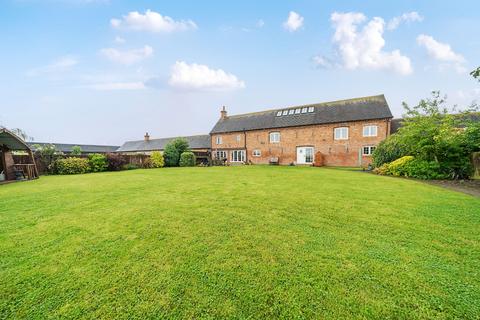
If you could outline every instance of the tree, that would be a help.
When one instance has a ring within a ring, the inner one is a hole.
[[[480,67],[476,68],[478,69],[473,70],[470,74],[475,78],[480,81]]]
[[[165,165],[171,167],[179,166],[180,156],[183,152],[188,151],[189,147],[188,143],[185,139],[181,138],[177,138],[170,142],[166,145],[164,151],[164,155]]]
[[[150,157],[151,165],[152,168],[162,168],[164,165],[164,158],[160,151],[153,151]]]
[[[74,156],[80,156],[82,154],[82,150],[80,146],[73,146],[72,148],[71,155]]]
[[[55,161],[63,156],[63,153],[57,149],[55,145],[51,144],[41,146],[37,144],[33,146],[33,149],[35,149],[35,153],[37,157],[43,165],[48,173],[55,173],[55,169],[54,165]]]

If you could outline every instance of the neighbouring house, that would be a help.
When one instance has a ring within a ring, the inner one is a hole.
[[[73,147],[77,146],[81,148],[82,154],[105,153],[111,153],[116,151],[120,146],[98,145],[74,144],[55,143],[33,142],[27,142],[31,149],[35,152],[38,146],[42,147],[48,145],[55,145],[56,149],[67,155],[72,152]]]
[[[270,163],[307,165],[315,163],[315,157],[321,157],[321,164],[332,166],[367,166],[371,161],[371,156],[376,146],[390,134],[390,124],[393,117],[384,95],[373,96],[314,104],[288,107],[239,115],[228,116],[225,106],[221,112],[221,117],[211,131],[211,142],[212,158],[217,159],[223,159],[231,164],[240,163],[266,164]]]
[[[208,163],[210,156],[211,142],[210,135],[200,135],[177,137],[151,139],[147,132],[142,140],[130,141],[125,142],[117,151],[117,152],[125,154],[150,154],[154,151],[158,151],[163,152],[167,144],[177,138],[183,138],[188,142],[190,150],[195,154],[198,163]]]
[[[19,137],[5,128],[0,128],[0,182],[6,181],[32,179],[38,178],[38,172],[31,148]],[[23,154],[28,157],[28,162],[20,164],[14,162],[14,158],[13,156],[14,152]]]

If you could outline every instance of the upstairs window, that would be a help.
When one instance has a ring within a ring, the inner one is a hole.
[[[216,143],[217,145],[221,145],[222,143],[222,136],[217,136],[216,139]]]
[[[241,136],[239,135],[236,136],[236,141],[239,142],[241,141]]]
[[[334,129],[334,139],[337,140],[347,140],[348,138],[348,127],[340,127]]]
[[[280,132],[271,132],[269,136],[270,136],[270,143],[279,143],[280,141]]]
[[[377,128],[379,128],[375,125],[370,125],[368,126],[364,126],[363,129],[363,137],[376,137],[377,135]]]

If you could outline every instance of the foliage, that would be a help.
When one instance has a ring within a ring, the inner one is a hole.
[[[153,168],[152,161],[150,157],[146,157],[145,160],[144,158],[141,164],[141,168],[146,169],[148,169]]]
[[[90,166],[91,171],[94,172],[99,172],[106,171],[108,167],[108,164],[106,156],[102,154],[90,154],[88,157],[88,162]]]
[[[471,119],[475,116],[476,104],[461,112],[456,112],[456,107],[448,108],[446,104],[446,98],[441,97],[439,92],[433,92],[431,99],[421,100],[417,106],[410,107],[405,103],[403,104],[406,111],[402,125],[398,132],[387,139],[374,151],[373,164],[378,167],[393,160],[393,158],[409,155],[413,156],[420,161],[435,162],[440,169],[439,175],[453,179],[465,179],[470,177],[472,173],[472,166],[470,162],[471,154],[480,143],[478,127],[473,126]]]
[[[478,68],[474,70],[470,73],[472,76],[480,81],[480,67],[478,67]]]
[[[150,157],[151,165],[152,168],[162,168],[164,165],[164,158],[161,152],[157,151],[153,151]]]
[[[181,153],[179,164],[182,167],[188,167],[195,166],[196,162],[196,158],[193,152],[188,151]]]
[[[480,248],[480,199],[446,189],[402,179],[387,179],[354,171],[318,168],[277,166],[235,166],[207,168],[179,168],[175,170],[144,170],[75,176],[47,176],[32,182],[8,184],[0,186],[0,250],[1,318],[8,319],[94,318],[99,319],[280,319],[478,319],[480,308],[479,252]]]
[[[90,167],[89,162],[86,158],[68,157],[70,158],[58,159],[56,160],[54,166],[55,166],[55,170],[57,174],[65,175],[70,174],[83,174],[89,172]]]
[[[75,156],[80,156],[82,154],[82,150],[80,146],[73,146],[71,151],[70,155]]]
[[[45,168],[47,173],[51,174],[55,173],[55,166],[54,164],[56,160],[63,157],[63,153],[57,149],[55,145],[51,144],[41,146],[37,144],[32,147],[35,149],[35,154]]]
[[[124,165],[123,168],[125,170],[134,170],[139,168],[139,166],[135,164],[128,163]]]
[[[388,138],[379,143],[374,152],[372,156],[372,163],[374,167],[379,167],[386,163],[391,162],[401,157],[406,154],[406,146],[403,145],[401,140],[397,134],[393,134]]]
[[[121,155],[116,153],[108,153],[107,155],[106,153],[107,166],[107,170],[110,171],[119,171],[123,169],[123,168],[127,163],[127,161],[124,156]]]
[[[410,162],[414,160],[414,156],[404,156],[388,164],[388,174],[390,174],[394,176],[405,176],[406,174],[406,169],[405,169],[409,162]]]
[[[180,156],[181,154],[189,149],[189,147],[188,143],[185,139],[181,138],[177,138],[167,144],[164,150],[164,158],[165,166],[172,167],[174,167],[179,166]]]
[[[388,175],[408,177],[420,179],[444,179],[448,176],[444,173],[442,173],[441,167],[439,163],[434,161],[429,161],[425,160],[417,159],[411,156],[404,156],[392,162],[383,164],[379,167],[375,168],[373,172],[380,175]]]

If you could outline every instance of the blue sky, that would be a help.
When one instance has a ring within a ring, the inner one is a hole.
[[[480,85],[467,74],[480,63],[479,55],[480,49],[480,3],[476,1],[254,1],[152,1],[80,0],[2,0],[0,6],[0,38],[2,42],[0,53],[0,124],[9,127],[21,127],[37,141],[102,144],[120,144],[127,140],[141,139],[147,130],[152,137],[161,137],[208,133],[218,118],[221,106],[226,105],[230,114],[384,93],[395,116],[402,115],[401,101],[413,104],[433,90],[440,90],[449,97],[449,102],[464,106],[480,97]]]

